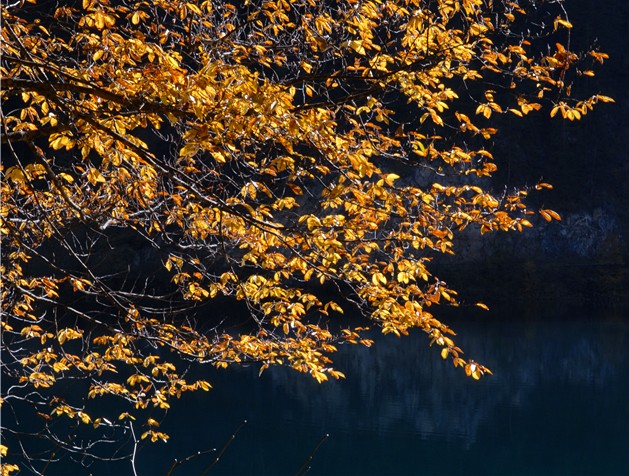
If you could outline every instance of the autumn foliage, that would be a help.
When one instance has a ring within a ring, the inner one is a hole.
[[[329,358],[341,343],[372,345],[363,335],[365,325],[401,336],[420,328],[444,356],[476,380],[489,370],[464,356],[448,326],[432,312],[437,304],[458,305],[457,293],[430,271],[431,256],[455,253],[458,233],[469,226],[479,232],[522,231],[538,218],[560,219],[552,209],[530,210],[524,200],[530,190],[551,186],[545,183],[494,191],[489,179],[498,168],[489,148],[503,118],[548,115],[577,121],[607,96],[571,97],[572,84],[608,57],[600,51],[570,51],[571,24],[561,2],[486,0],[253,0],[244,2],[159,0],[88,0],[40,5],[34,1],[3,2],[2,11],[2,332],[3,415],[30,411],[45,435],[60,442],[55,450],[94,455],[101,449],[68,441],[52,423],[62,418],[95,433],[137,431],[137,440],[168,440],[151,410],[166,410],[184,392],[210,389],[208,381],[183,377],[191,364],[219,367],[255,361],[261,368],[284,364],[322,381],[343,376]],[[157,260],[160,269],[134,269],[151,264],[114,263],[128,241]],[[53,454],[15,456],[20,449],[9,445],[13,461],[40,470]],[[129,407],[111,414],[90,411],[91,401],[116,398]],[[214,304],[241,303],[248,320],[212,311]],[[85,394],[69,395],[63,382],[85,381]],[[12,442],[25,437],[3,417],[3,431]],[[16,468],[6,463],[2,474]]]

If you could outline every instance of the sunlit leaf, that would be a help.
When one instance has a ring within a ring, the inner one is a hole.
[[[90,183],[94,184],[99,183],[105,183],[106,181],[104,177],[98,169],[94,168],[90,168],[87,173],[87,177]]]

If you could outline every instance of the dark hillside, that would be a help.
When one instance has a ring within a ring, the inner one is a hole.
[[[459,246],[457,255],[444,260],[444,279],[466,291],[466,295],[478,297],[469,290],[475,283],[488,302],[513,302],[514,295],[528,302],[564,304],[579,302],[615,304],[627,301],[629,250],[629,150],[626,145],[629,134],[629,120],[627,116],[629,67],[629,3],[622,0],[601,3],[584,0],[570,0],[566,6],[573,25],[572,49],[576,51],[594,43],[611,57],[597,71],[596,76],[579,84],[580,92],[608,95],[617,101],[598,108],[579,121],[571,122],[549,118],[547,111],[538,112],[527,121],[505,121],[494,145],[494,154],[499,166],[495,187],[535,184],[540,178],[555,185],[553,190],[532,194],[529,201],[533,208],[543,205],[560,213],[563,220],[547,225],[542,219],[522,234],[492,234],[481,237],[476,233],[466,233]]]

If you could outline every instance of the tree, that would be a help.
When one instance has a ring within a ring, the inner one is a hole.
[[[399,336],[417,327],[441,348],[441,354],[476,380],[490,370],[464,356],[447,324],[433,314],[435,304],[458,305],[457,293],[429,270],[432,256],[454,253],[457,234],[469,226],[481,232],[523,230],[537,214],[549,221],[561,219],[552,209],[528,209],[524,199],[531,190],[551,187],[545,183],[493,191],[490,178],[498,168],[489,148],[503,117],[535,116],[543,109],[569,120],[578,120],[607,96],[572,97],[572,83],[580,77],[595,75],[590,66],[608,57],[595,49],[578,53],[570,49],[571,24],[561,2],[466,0],[389,0],[317,2],[312,0],[190,1],[86,0],[53,6],[21,0],[2,6],[2,314],[3,432],[10,446],[36,474],[65,452],[92,457],[109,457],[108,446],[130,431],[134,440],[166,441],[155,412],[169,408],[172,397],[211,386],[206,380],[185,378],[192,364],[225,368],[232,364],[286,365],[322,381],[343,377],[329,359],[340,343],[372,345],[363,333],[367,324]],[[42,434],[52,444],[36,456],[25,443],[29,432]],[[66,435],[89,428],[95,436],[80,445]],[[248,317],[244,323],[223,309],[237,302]],[[122,402],[106,410],[90,409],[97,399]],[[18,468],[5,463],[3,475]],[[67,390],[78,379],[77,393]],[[362,321],[340,314],[363,315]]]

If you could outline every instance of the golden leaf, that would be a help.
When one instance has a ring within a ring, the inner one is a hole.
[[[366,51],[362,41],[354,40],[353,40],[349,42],[349,47],[359,54],[361,55],[365,55]]]
[[[20,168],[15,166],[10,166],[7,170],[5,177],[10,180],[17,183],[24,182],[26,182],[26,178],[24,174]]]
[[[83,412],[78,412],[77,414],[82,422],[85,424],[87,424],[91,423],[92,420],[91,420],[90,416]]]
[[[594,96],[601,102],[612,103],[616,101],[612,98],[607,96],[599,95]]]
[[[385,178],[385,182],[390,186],[393,186],[395,180],[399,179],[400,177],[399,175],[392,173],[388,174],[387,174]]]
[[[106,180],[99,170],[95,168],[90,168],[87,173],[87,177],[89,182],[95,185],[95,184],[100,183],[104,183],[107,181]]]
[[[338,304],[334,302],[330,302],[329,305],[330,308],[335,311],[341,314],[345,313],[344,312],[342,308]]]
[[[560,215],[556,212],[552,210],[548,209],[546,209],[545,212],[549,215],[556,220],[561,221],[561,219]]]
[[[74,182],[74,178],[70,175],[64,172],[58,174],[58,177],[62,178],[64,180],[69,183],[73,183]]]
[[[559,26],[562,26],[568,29],[570,29],[574,26],[567,20],[565,20],[560,17],[557,17],[554,21],[554,29],[557,30]]]
[[[209,391],[212,387],[208,382],[201,380],[197,382],[197,383],[200,388],[205,391]]]

